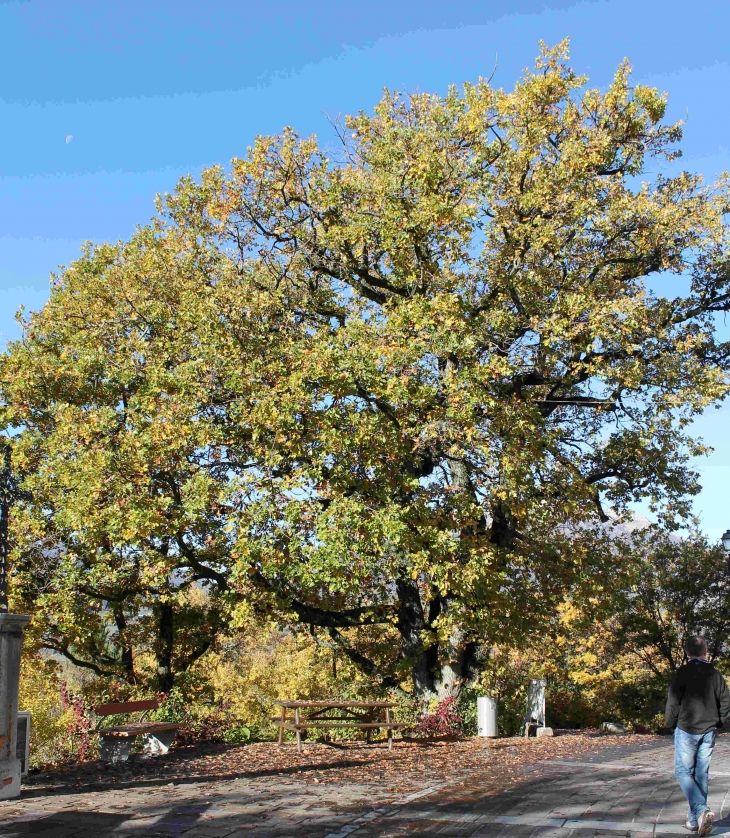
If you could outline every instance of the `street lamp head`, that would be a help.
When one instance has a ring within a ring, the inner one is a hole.
[[[727,529],[721,538],[721,542],[726,553],[730,555],[730,529]]]

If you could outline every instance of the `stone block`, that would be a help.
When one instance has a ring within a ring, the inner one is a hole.
[[[627,728],[623,725],[619,723],[608,721],[610,722],[603,722],[601,725],[601,731],[612,734],[625,734],[629,732]]]
[[[21,771],[21,762],[17,759],[16,749],[19,676],[22,639],[23,630],[30,620],[30,616],[5,613],[0,613],[0,801],[20,797]]]
[[[134,737],[126,737],[104,736],[102,733],[100,748],[100,758],[104,761],[113,763],[127,761],[129,758],[134,741]]]
[[[168,753],[177,732],[177,730],[170,730],[166,731],[160,731],[153,733],[144,734],[144,752],[151,755],[163,755]]]

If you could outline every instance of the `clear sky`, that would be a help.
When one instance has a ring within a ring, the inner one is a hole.
[[[124,239],[153,213],[154,194],[171,189],[180,175],[242,155],[257,134],[275,133],[287,124],[304,134],[328,135],[327,117],[373,107],[384,88],[445,92],[448,85],[491,74],[496,62],[495,85],[510,87],[537,53],[539,39],[552,43],[571,37],[572,65],[596,86],[606,86],[622,57],[631,59],[635,79],[670,92],[669,118],[687,118],[681,166],[711,178],[730,167],[730,4],[725,0],[611,0],[575,3],[570,0],[287,0],[173,0],[0,0],[0,346],[20,333],[12,316],[18,307],[39,308],[47,297],[49,272],[75,258],[82,242]],[[695,505],[705,531],[715,539],[730,525],[730,407],[724,406],[697,419],[695,429],[716,451],[699,465],[704,488]]]

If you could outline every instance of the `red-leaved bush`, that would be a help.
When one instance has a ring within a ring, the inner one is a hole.
[[[464,718],[457,711],[457,702],[455,697],[447,697],[438,703],[433,713],[421,715],[416,719],[415,734],[422,736],[454,736],[460,734]]]
[[[66,681],[60,681],[60,693],[61,703],[64,711],[72,710],[72,715],[65,732],[66,736],[65,747],[71,754],[75,753],[79,761],[83,761],[89,757],[91,752],[91,742],[92,722],[85,702],[82,697],[72,694],[69,690]]]

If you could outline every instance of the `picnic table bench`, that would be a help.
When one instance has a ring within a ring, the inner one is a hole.
[[[375,701],[289,700],[274,702],[281,707],[281,717],[272,719],[279,727],[279,738],[278,745],[282,746],[284,730],[295,730],[298,752],[302,753],[302,742],[301,733],[309,728],[333,729],[354,728],[366,731],[368,743],[373,730],[386,729],[388,736],[388,747],[392,751],[393,731],[405,728],[408,724],[391,721],[390,711],[396,704]],[[286,714],[293,710],[293,718],[288,719]],[[379,720],[375,715],[383,715]],[[302,714],[306,709],[307,715]]]
[[[182,725],[178,723],[157,722],[145,719],[149,711],[158,709],[160,703],[155,699],[97,705],[93,708],[96,715],[100,717],[96,729],[101,738],[101,760],[115,762],[127,760],[136,737],[141,734],[144,738],[144,749],[147,754],[164,754],[168,752],[177,731]],[[137,721],[121,725],[105,728],[101,726],[104,718],[113,715],[128,715],[134,713],[142,713]]]

